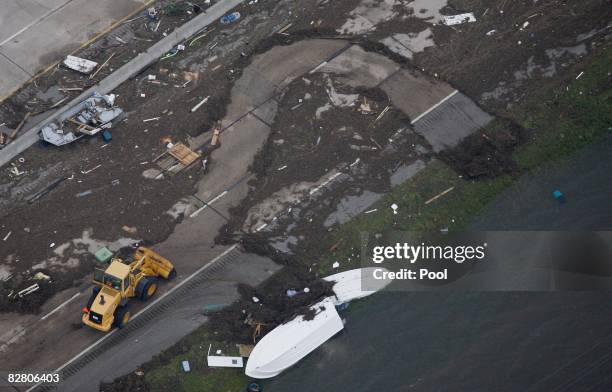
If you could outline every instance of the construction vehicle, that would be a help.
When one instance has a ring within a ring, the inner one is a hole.
[[[106,270],[95,268],[93,281],[96,286],[83,311],[82,321],[86,325],[98,330],[106,332],[115,327],[121,328],[130,320],[129,302],[130,298],[136,297],[143,301],[148,300],[156,292],[158,284],[157,280],[159,276],[168,280],[173,278],[176,274],[175,268],[171,262],[148,248],[139,247],[134,254],[133,261],[128,264],[118,258],[113,258]]]

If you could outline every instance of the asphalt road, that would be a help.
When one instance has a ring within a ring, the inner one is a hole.
[[[141,0],[3,0],[0,12],[0,102],[41,70],[58,61],[116,22],[143,7],[149,1]]]

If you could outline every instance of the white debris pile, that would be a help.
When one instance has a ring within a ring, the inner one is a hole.
[[[476,22],[476,19],[473,13],[463,13],[465,14],[461,14],[449,16],[444,16],[444,24],[448,26],[456,25],[460,24]]]
[[[101,95],[98,93],[94,93],[94,95],[83,102],[84,109],[78,114],[77,119],[81,124],[90,124],[96,126],[103,126],[109,123],[123,113],[122,109],[114,106],[116,96],[115,94]]]
[[[108,128],[113,124],[111,122],[123,113],[123,109],[114,105],[116,97],[115,94],[102,95],[96,92],[92,96],[84,101],[80,105],[80,111],[77,112],[76,119],[70,118],[67,121],[77,126],[76,133],[72,131],[65,131],[63,126],[67,124],[52,122],[41,128],[40,135],[41,139],[53,145],[59,146],[71,143],[84,135],[95,135],[103,129]]]
[[[62,63],[69,68],[84,74],[90,74],[95,68],[99,63],[92,61],[74,56],[68,55]]]

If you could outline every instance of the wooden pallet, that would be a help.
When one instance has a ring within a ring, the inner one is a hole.
[[[176,159],[185,167],[187,167],[200,157],[200,155],[181,143],[176,143],[173,147],[168,150],[168,153]]]

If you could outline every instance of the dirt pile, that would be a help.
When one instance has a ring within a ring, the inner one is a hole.
[[[297,315],[303,315],[307,319],[313,317],[315,313],[310,306],[326,297],[333,295],[332,284],[319,278],[295,261],[289,261],[289,267],[282,270],[261,286],[256,288],[245,285],[239,287],[241,299],[229,307],[210,315],[209,328],[215,335],[216,339],[238,343],[253,344],[258,338],[277,326],[292,319]]]
[[[518,175],[520,170],[512,155],[515,148],[527,139],[526,135],[527,131],[513,122],[507,120],[497,119],[486,128],[466,138],[456,147],[443,152],[438,156],[450,165],[457,172],[470,179],[476,179],[493,178],[503,174]]]
[[[134,391],[143,392],[147,392],[151,390],[150,386],[149,386],[145,380],[144,374],[137,372],[126,375],[118,378],[110,383],[101,383],[100,388],[100,392],[130,392]]]

